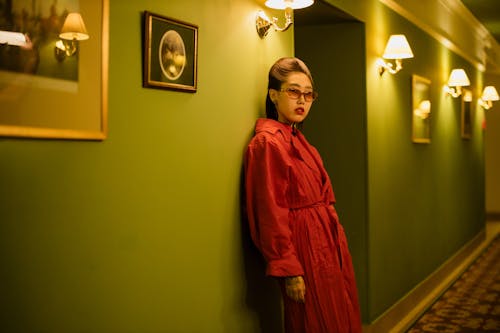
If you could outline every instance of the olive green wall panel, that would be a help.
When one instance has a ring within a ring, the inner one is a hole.
[[[481,127],[481,110],[473,110],[473,135],[471,140],[462,140],[460,130],[460,101],[444,95],[442,89],[452,68],[463,67],[469,74],[473,88],[477,85],[476,70],[470,65],[423,32],[387,9],[384,22],[390,33],[404,33],[411,44],[415,58],[404,61],[403,70],[395,76],[384,74],[381,78],[374,73],[366,74],[372,77],[368,102],[369,219],[370,227],[369,253],[370,277],[370,315],[372,320],[381,314],[436,269],[478,233],[484,226],[484,191],[483,134]],[[422,76],[431,80],[431,144],[413,143],[411,139],[411,74]]]
[[[359,295],[363,317],[367,315],[368,270],[367,251],[367,184],[366,125],[365,36],[364,25],[359,22],[299,26],[295,26],[295,54],[305,61],[312,72],[316,88],[320,95],[314,103],[308,118],[304,123],[303,130],[309,140],[321,153],[325,166],[330,176],[337,200],[336,208],[347,236],[356,274]]]
[[[243,151],[253,131],[255,119],[263,114],[268,68],[278,57],[293,54],[293,31],[281,34],[272,33],[265,39],[260,39],[255,31],[254,17],[260,5],[253,1],[225,1],[207,2],[179,0],[124,1],[110,0],[109,137],[102,142],[17,140],[0,139],[0,172],[2,179],[0,189],[0,332],[107,332],[255,332],[264,327],[273,332],[280,330],[280,304],[273,280],[263,279],[264,269],[243,234],[240,210],[241,175]],[[199,25],[198,91],[194,93],[142,88],[142,14],[145,10]],[[266,315],[259,307],[265,303],[274,317],[270,323],[260,323]]]
[[[444,95],[442,89],[452,68],[463,67],[469,74],[476,99],[482,78],[481,73],[423,31],[377,1],[352,2],[330,0],[329,2],[357,17],[366,24],[367,139],[368,165],[368,281],[369,289],[368,302],[369,322],[373,321],[403,297],[484,228],[484,160],[483,133],[481,126],[484,114],[481,109],[473,108],[473,135],[471,140],[463,140],[460,135],[460,102]],[[412,73],[431,79],[431,93],[432,111],[430,144],[416,144],[411,142],[411,79]],[[393,76],[387,73],[380,77],[377,72],[377,60],[381,55],[389,35],[398,33],[405,33],[416,57],[403,61],[403,71]]]

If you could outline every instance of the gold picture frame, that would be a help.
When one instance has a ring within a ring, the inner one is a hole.
[[[412,77],[412,130],[412,141],[416,143],[425,143],[427,144],[431,142],[431,126],[430,128],[431,116],[430,85],[431,81],[428,79],[414,74]]]
[[[51,22],[53,28],[48,35],[47,30],[33,30],[29,32],[30,46],[27,50],[32,51],[37,48],[32,54],[35,61],[22,66],[18,70],[0,69],[0,136],[18,138],[85,140],[104,140],[107,136],[108,80],[109,16],[109,0],[84,1],[80,0],[65,2],[64,6],[51,0],[41,0],[37,8],[37,13],[26,13],[33,20],[42,20]],[[77,54],[65,58],[56,52],[56,40],[65,17],[70,9],[67,5],[77,8],[83,19],[90,39],[79,42]],[[77,79],[63,79],[40,73],[42,66],[47,73],[47,69],[63,71],[72,64],[76,67]],[[1,44],[0,48],[10,48],[8,52],[1,51],[0,56],[14,58],[21,62],[23,58],[18,54],[28,54],[21,47]],[[12,12],[8,13],[1,12],[0,15],[18,15]],[[37,32],[45,34],[42,38],[37,38]],[[22,10],[13,5],[11,10]],[[33,27],[40,26],[33,23]]]
[[[198,26],[190,23],[145,11],[144,14],[144,56],[143,87],[175,90],[194,93],[197,89],[197,69],[198,47]]]
[[[470,139],[472,136],[472,91],[468,89],[462,89],[461,104],[461,137],[464,139]]]

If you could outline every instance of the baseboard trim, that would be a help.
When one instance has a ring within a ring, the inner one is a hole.
[[[427,278],[423,281],[370,325],[363,325],[363,333],[378,333],[382,332],[395,333],[401,333],[406,332],[409,328],[440,296],[470,265],[481,253],[487,247],[486,236],[486,230],[484,229],[457,252],[454,256],[449,259]]]

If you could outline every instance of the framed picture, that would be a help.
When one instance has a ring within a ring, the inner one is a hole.
[[[197,88],[197,70],[198,26],[149,12],[144,12],[144,61],[143,86],[152,88],[169,89],[190,92],[196,92]]]
[[[472,114],[471,116],[472,108],[471,110],[472,102],[472,94],[471,90],[466,89],[462,89],[461,108],[461,137],[465,139],[470,139],[472,135]]]
[[[431,108],[430,93],[430,87],[431,81],[423,77],[416,75],[412,75],[412,141],[416,143],[430,143],[431,140],[430,135]]]
[[[55,1],[51,0],[38,0],[34,6],[31,1],[0,0],[0,18],[1,28],[22,37],[20,44],[0,44],[0,136],[27,138],[89,140],[104,140],[107,135],[108,34],[109,0],[84,1],[78,0]],[[66,18],[71,11],[80,13],[90,39],[78,41],[74,53],[70,53],[59,36]],[[18,21],[21,16],[23,22]]]

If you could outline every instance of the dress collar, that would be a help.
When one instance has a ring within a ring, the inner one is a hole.
[[[286,124],[272,119],[260,118],[257,120],[255,132],[257,133],[262,132],[268,132],[272,134],[279,132],[284,136],[285,140],[290,141],[295,132],[296,136],[299,132],[298,128],[293,129],[291,125]]]

